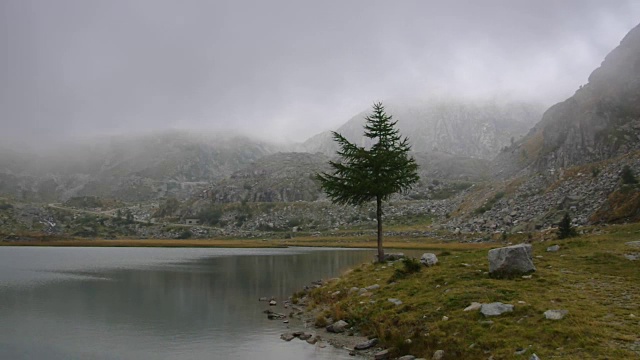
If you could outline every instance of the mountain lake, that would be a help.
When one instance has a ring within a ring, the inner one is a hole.
[[[287,314],[291,311],[282,307],[282,301],[314,280],[335,277],[350,267],[373,259],[374,251],[367,250],[292,248],[280,249],[103,248],[23,247],[0,247],[0,359],[275,359],[353,359],[346,351],[336,349],[329,345],[323,348],[295,339],[288,343],[280,339],[280,334],[289,331],[283,320],[268,320],[263,311],[269,308],[268,303],[257,301],[261,297],[274,297],[279,301],[273,310]]]

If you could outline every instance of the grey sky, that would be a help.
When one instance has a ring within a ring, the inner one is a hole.
[[[66,0],[0,0],[0,122],[4,139],[57,139],[84,134],[125,133],[172,128],[203,129],[230,129],[279,140],[301,140],[320,131],[336,127],[377,100],[396,98],[423,98],[442,93],[457,95],[505,98],[553,103],[570,96],[629,30],[640,22],[640,0],[434,1],[320,1]]]

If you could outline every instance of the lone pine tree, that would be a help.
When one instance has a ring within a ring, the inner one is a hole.
[[[382,222],[382,202],[389,199],[392,194],[409,190],[419,179],[417,172],[418,167],[413,158],[408,155],[411,148],[406,137],[401,136],[395,126],[397,122],[392,121],[392,116],[386,113],[382,103],[375,103],[371,114],[365,117],[364,135],[372,140],[373,144],[369,149],[355,145],[337,132],[333,132],[333,137],[340,147],[337,153],[340,157],[340,161],[329,161],[333,173],[323,173],[316,175],[323,189],[332,202],[340,204],[360,205],[367,202],[376,200],[378,261],[384,261]]]
[[[576,231],[571,224],[571,219],[567,212],[565,213],[562,219],[559,224],[558,231],[558,237],[559,239],[563,239],[573,237],[577,235]]]

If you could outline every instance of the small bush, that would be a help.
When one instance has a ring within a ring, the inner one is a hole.
[[[391,277],[388,282],[390,283],[407,277],[407,276],[421,271],[422,265],[417,259],[413,258],[406,258],[402,260],[403,266],[404,267],[395,269],[394,273]]]
[[[505,192],[502,192],[502,191],[497,193],[483,205],[475,210],[475,213],[480,214],[481,214],[490,210],[494,205],[497,202],[505,196]]]
[[[188,239],[192,237],[192,235],[191,231],[187,230],[184,230],[179,234],[177,238],[180,239]]]
[[[559,224],[558,231],[558,237],[559,239],[563,239],[577,236],[577,232],[576,231],[571,224],[571,219],[568,214],[566,212],[563,218]]]
[[[320,314],[319,314],[316,318],[314,323],[315,327],[322,328],[326,327],[328,324],[328,322],[324,315]]]
[[[622,183],[625,184],[637,184],[638,182],[631,168],[627,165],[626,165],[622,168],[621,175]]]
[[[0,210],[8,210],[13,208],[14,207],[10,204],[5,202],[0,202]]]

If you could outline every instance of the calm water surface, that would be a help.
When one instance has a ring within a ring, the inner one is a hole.
[[[335,276],[349,267],[372,259],[372,252],[367,250],[305,249],[158,249],[136,248],[46,248],[0,247],[0,359],[275,359],[353,359],[343,351],[338,351],[329,346],[323,349],[296,339],[289,343],[278,339],[287,326],[280,321],[269,321],[262,312],[268,306],[256,300],[264,295],[284,299],[313,280]]]

